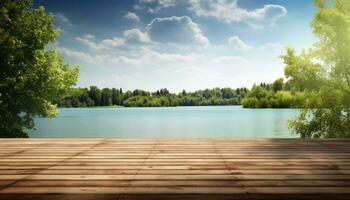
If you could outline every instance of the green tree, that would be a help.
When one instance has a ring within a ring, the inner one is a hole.
[[[268,92],[264,87],[260,86],[254,86],[251,91],[247,94],[247,97],[256,97],[258,100],[262,98],[267,96],[268,94]]]
[[[109,88],[105,88],[102,90],[101,97],[101,106],[111,106],[112,104],[112,90],[109,89]]]
[[[244,108],[257,108],[259,101],[256,97],[248,97],[250,98],[246,98],[242,99],[242,102],[241,102]]]
[[[222,97],[223,99],[227,99],[234,98],[237,94],[234,92],[236,91],[230,88],[223,88],[221,89],[222,93]]]
[[[278,91],[278,92],[274,94],[273,98],[275,99],[277,104],[276,106],[279,108],[290,108],[292,105],[293,101],[293,97],[291,93],[287,91]]]
[[[43,7],[36,9],[31,8],[31,0],[16,1],[10,0],[1,0],[0,17],[0,113],[0,137],[27,137],[26,130],[34,128],[33,117],[37,116],[42,117],[54,117],[57,111],[56,106],[51,103],[52,101],[63,97],[68,88],[75,84],[79,73],[79,68],[68,65],[64,61],[53,48],[48,48],[48,44],[54,42],[58,34],[58,30],[52,25],[52,16],[46,13]]]
[[[298,56],[293,49],[287,49],[287,54],[282,57],[286,65],[285,74],[290,80],[290,84],[294,88],[303,90],[305,94],[305,99],[302,106],[303,108],[297,118],[289,123],[294,131],[302,137],[350,137],[350,1],[346,0],[333,0],[327,3],[323,0],[316,0],[315,4],[318,10],[311,24],[314,34],[319,40],[315,43],[313,48],[304,51]]]
[[[121,105],[122,98],[121,96],[121,92],[120,94],[121,89],[119,90],[115,88],[112,88],[112,105]]]
[[[276,92],[283,90],[284,83],[283,82],[283,78],[278,78],[280,79],[275,80],[272,85],[273,91]]]
[[[101,106],[101,91],[98,87],[94,86],[90,86],[89,95],[89,96],[94,102],[94,106]]]

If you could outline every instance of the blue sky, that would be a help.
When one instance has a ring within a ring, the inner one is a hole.
[[[315,12],[312,0],[164,0],[128,0],[122,1],[98,0],[62,0],[58,1],[46,0],[34,0],[34,8],[43,5],[47,11],[52,12],[54,17],[54,24],[61,29],[61,33],[55,45],[59,53],[71,64],[80,64],[81,73],[77,86],[84,87],[95,85],[102,87],[113,87],[122,88],[126,90],[139,88],[153,91],[162,88],[167,88],[176,93],[184,89],[191,91],[199,89],[218,87],[250,87],[255,83],[270,82],[279,77],[283,76],[284,65],[279,57],[283,53],[286,46],[294,47],[298,50],[310,47],[315,40],[309,25]]]

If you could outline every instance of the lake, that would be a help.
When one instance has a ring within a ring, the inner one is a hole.
[[[294,109],[244,109],[240,106],[206,106],[204,107],[178,107],[154,108],[61,108],[57,117],[52,119],[46,119],[36,118],[35,122],[37,129],[29,131],[30,137],[104,137],[127,138],[213,138],[217,137],[224,138],[243,138],[270,137],[274,138],[279,137],[295,137],[287,127],[287,121],[295,117],[299,110]]]

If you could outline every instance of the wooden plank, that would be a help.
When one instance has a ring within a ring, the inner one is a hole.
[[[334,194],[341,199],[350,199],[350,140],[330,139],[305,140],[301,139],[239,139],[235,140],[207,139],[182,140],[177,139],[62,139],[0,139],[0,199],[74,199],[85,197],[93,199],[99,198],[124,199],[145,199],[153,198],[164,199],[163,197],[178,199],[232,199],[233,195],[238,199],[254,199],[269,198],[282,199],[286,197],[296,199],[314,198],[321,199],[335,199]]]
[[[315,174],[291,175],[260,175],[240,174],[236,175],[228,174],[218,174],[212,175],[208,174],[202,175],[189,175],[185,174],[181,175],[159,175],[161,174],[153,175],[146,175],[142,174],[132,175],[121,174],[111,175],[85,175],[71,175],[67,176],[57,175],[42,175],[37,174],[29,176],[23,175],[0,175],[0,180],[8,180],[21,179],[26,177],[26,180],[350,180],[350,176],[338,175],[319,175]]]
[[[307,170],[303,169],[293,170],[288,169],[286,170],[281,169],[267,170],[238,170],[216,169],[142,169],[141,171],[139,167],[135,169],[103,169],[105,170],[97,169],[69,169],[63,170],[51,169],[16,169],[0,170],[0,174],[5,175],[28,174],[32,174],[45,175],[43,174],[52,175],[108,175],[127,174],[131,174],[158,175],[156,174],[163,175],[165,174],[170,175],[189,175],[226,174],[238,174],[261,175],[299,175],[304,175],[308,174],[321,175],[333,174],[344,175],[350,175],[350,170]]]
[[[350,191],[348,187],[11,187],[0,191],[1,194],[12,193],[28,194],[39,193],[47,194],[54,193],[52,194],[63,193],[61,194],[70,193],[75,193],[73,194],[82,193],[97,193],[118,194],[122,193],[135,194],[215,194],[240,194],[244,193],[261,194],[288,194],[292,193],[297,194],[350,194]]]
[[[200,186],[212,187],[210,186],[237,187],[275,187],[277,186],[282,187],[295,186],[311,187],[315,186],[336,187],[334,186],[343,187],[350,187],[350,181],[342,180],[228,180],[224,181],[218,180],[163,180],[97,180],[67,180],[63,181],[51,180],[24,180],[20,181],[13,185],[15,187],[82,187],[117,187],[121,186],[144,187],[150,186],[153,187],[165,187],[169,186],[173,187]]]
[[[69,160],[76,161],[103,160],[107,161],[110,160],[121,160],[119,161],[128,160],[132,160],[136,161],[140,159],[156,160],[161,160],[165,161],[170,160],[202,160],[215,161],[224,159],[228,161],[233,160],[246,160],[250,158],[252,161],[257,160],[270,160],[274,159],[283,160],[299,159],[320,160],[338,160],[349,161],[350,155],[325,155],[321,156],[315,155],[316,156],[294,155],[284,155],[286,156],[278,155],[279,156],[271,155],[258,155],[252,156],[246,155],[242,156],[238,155],[239,156],[232,155],[228,156],[222,155],[212,155],[208,156],[204,155],[174,156],[150,155],[134,155],[130,154],[130,155],[117,156],[113,156],[106,155],[96,156],[82,155],[76,156]],[[49,160],[66,159],[71,157],[73,155],[44,155],[36,156],[30,155],[26,156],[20,155],[16,155],[18,156],[13,156],[5,158],[2,158],[2,161],[7,161],[9,160],[14,161],[21,160],[25,161],[38,160],[38,161]]]

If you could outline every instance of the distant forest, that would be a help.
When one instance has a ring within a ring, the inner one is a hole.
[[[240,105],[241,100],[243,99],[248,91],[248,88],[239,88],[235,89],[229,88],[217,88],[200,90],[193,92],[187,92],[184,90],[177,94],[171,93],[166,89],[161,89],[154,92],[150,92],[138,89],[124,92],[122,89],[110,88],[106,88],[100,89],[94,85],[89,88],[74,88],[69,91],[68,95],[64,99],[53,101],[60,107],[83,107],[106,106],[142,107],[158,107],[181,106],[198,106],[221,105]]]
[[[246,88],[239,88],[233,89],[228,87],[224,88],[217,88],[200,90],[193,92],[187,92],[184,90],[177,94],[169,92],[166,88],[151,92],[139,89],[123,92],[123,89],[109,88],[100,89],[96,86],[92,86],[89,88],[72,88],[64,99],[59,100],[52,102],[61,107],[83,107],[106,106],[142,107],[158,107],[181,106],[200,106],[223,105],[242,105],[246,108],[298,108],[305,100],[305,94],[302,90],[296,91],[292,89],[288,81],[284,82],[282,78],[280,78],[271,83],[261,83],[257,85],[255,84],[250,90]]]

